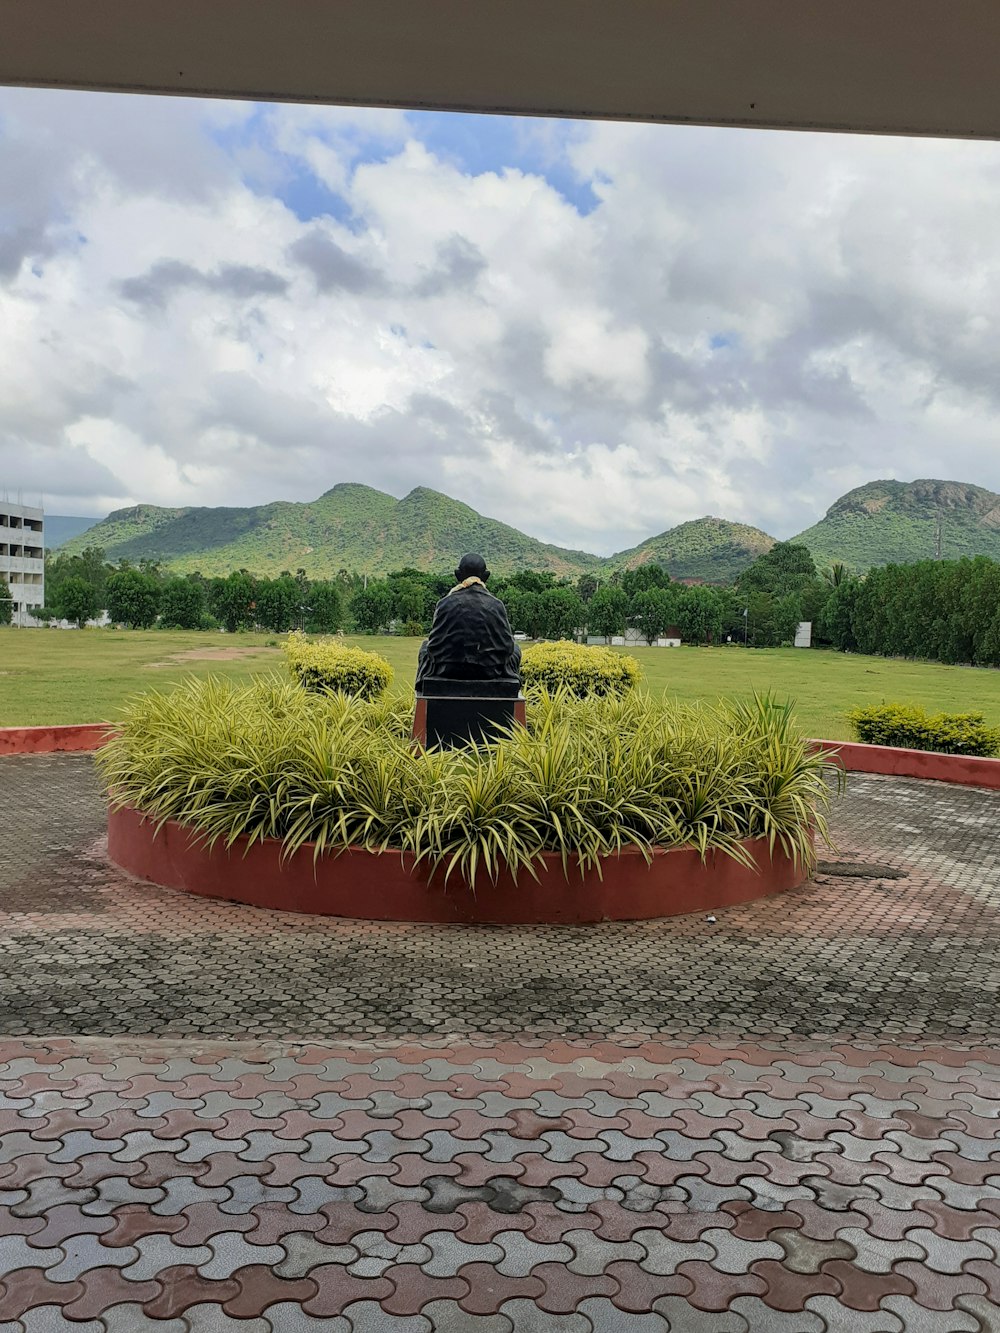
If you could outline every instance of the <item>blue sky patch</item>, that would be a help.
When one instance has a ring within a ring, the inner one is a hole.
[[[580,132],[575,122],[555,122],[535,118],[435,112],[410,112],[408,117],[417,137],[434,154],[457,165],[465,174],[474,175],[511,168],[542,177],[584,217],[593,211],[600,202],[587,181],[581,180],[571,168],[564,148]]]

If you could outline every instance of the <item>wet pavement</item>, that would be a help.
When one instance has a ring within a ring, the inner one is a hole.
[[[857,774],[833,811],[835,846],[814,882],[779,897],[701,917],[578,928],[420,926],[341,922],[199,900],[132,880],[105,861],[102,798],[89,755],[50,755],[0,759],[0,1330],[300,1330],[512,1330],[845,1333],[1000,1329],[997,1222],[1000,1212],[1000,962],[1000,793]]]

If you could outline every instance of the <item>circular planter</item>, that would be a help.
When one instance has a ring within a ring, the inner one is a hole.
[[[572,870],[567,881],[557,855],[547,854],[537,882],[526,872],[516,881],[505,873],[495,883],[483,877],[473,891],[454,877],[447,888],[440,873],[429,881],[426,866],[414,866],[412,853],[377,853],[356,847],[314,860],[311,845],[282,860],[279,841],[249,844],[243,837],[230,849],[206,846],[201,838],[186,827],[170,821],[159,829],[134,808],[109,812],[109,856],[116,865],[139,878],[189,893],[273,909],[368,920],[443,923],[534,924],[580,924],[611,920],[641,920],[709,910],[743,903],[801,885],[807,869],[776,849],[773,858],[764,839],[746,842],[757,868],[748,868],[723,855],[710,855],[704,862],[693,848],[656,850],[649,865],[638,851],[627,850],[602,862],[602,874]]]

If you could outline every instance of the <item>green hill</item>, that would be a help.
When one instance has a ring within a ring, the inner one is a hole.
[[[144,505],[117,510],[60,549],[72,555],[88,546],[101,546],[110,560],[154,558],[181,572],[199,570],[206,575],[223,574],[242,566],[262,576],[302,568],[312,577],[330,576],[342,568],[375,575],[408,566],[429,570],[450,570],[457,556],[467,550],[484,550],[497,574],[530,567],[572,576],[604,565],[599,557],[542,543],[507,525],[483,516],[468,506],[427,488],[416,488],[401,500],[364,485],[340,483],[311,503],[276,502],[257,507],[167,509]]]
[[[311,503],[277,502],[254,507],[173,508],[139,505],[116,511],[59,547],[72,555],[89,546],[102,546],[110,560],[153,558],[181,572],[221,574],[243,567],[263,576],[303,568],[312,577],[330,576],[343,568],[377,576],[407,566],[444,573],[465,550],[483,550],[498,574],[529,568],[567,576],[636,568],[651,561],[663,565],[674,578],[727,584],[774,544],[774,539],[759,529],[709,516],[680,525],[606,559],[541,542],[436,491],[419,486],[401,500],[365,485],[340,483]],[[882,480],[859,487],[837,501],[822,520],[790,540],[807,545],[820,567],[838,560],[859,571],[875,565],[933,557],[938,551],[946,558],[984,554],[1000,560],[1000,495],[969,484],[935,480]]]
[[[1000,560],[1000,495],[970,484],[922,478],[909,483],[892,480],[874,481],[849,492],[833,505],[822,520],[791,540],[808,546],[819,566],[839,560],[858,571],[892,562],[903,563],[940,556],[951,559],[982,554]]]
[[[608,562],[610,569],[634,569],[651,562],[663,565],[674,579],[696,578],[709,583],[728,583],[775,544],[775,539],[757,528],[710,516],[681,524],[647,540],[635,547],[612,556]]]

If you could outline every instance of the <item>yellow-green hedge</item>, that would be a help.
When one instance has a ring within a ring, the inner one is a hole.
[[[882,704],[851,710],[847,716],[860,742],[936,752],[986,757],[996,755],[1000,747],[1000,729],[987,727],[982,713],[929,715],[924,708],[914,705]]]
[[[538,643],[525,649],[522,656],[522,677],[526,688],[546,688],[551,694],[563,688],[580,698],[590,695],[623,695],[637,684],[642,676],[637,660],[602,646],[585,646],[566,641]]]
[[[295,631],[285,641],[284,650],[290,671],[299,684],[309,691],[331,693],[338,692],[368,700],[375,699],[385,692],[393,678],[393,668],[384,658],[375,653],[348,646],[332,638],[310,640]]]

